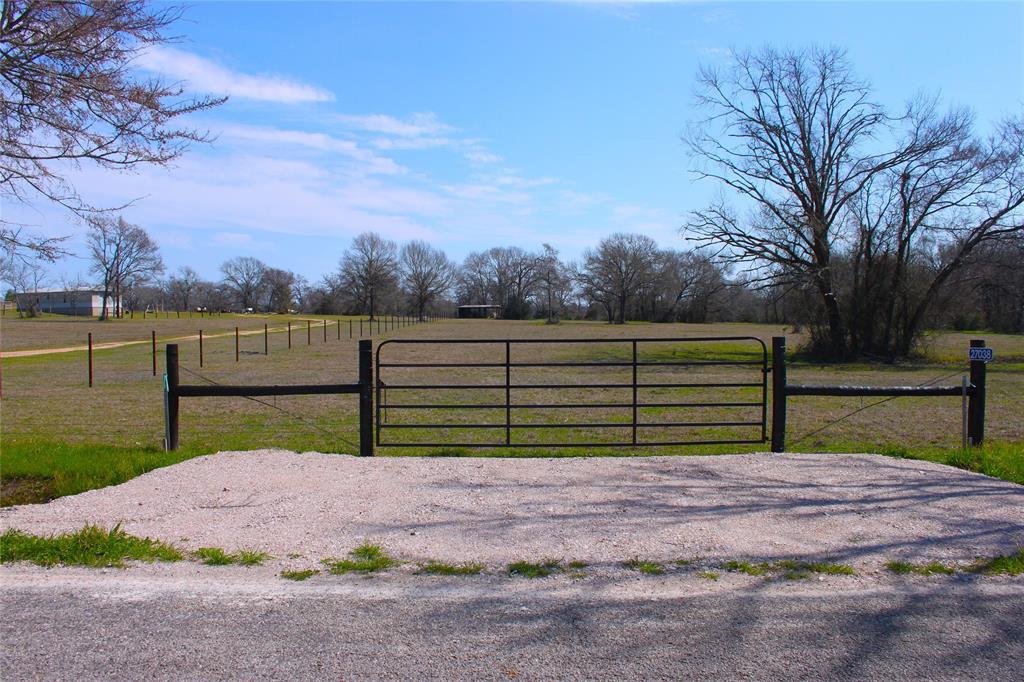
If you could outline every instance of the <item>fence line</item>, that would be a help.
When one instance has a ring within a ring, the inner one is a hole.
[[[451,316],[445,315],[426,315],[422,321],[413,316],[400,316],[389,315],[383,316],[384,324],[382,332],[381,325],[382,316],[377,316],[371,320],[367,320],[369,336],[373,336],[373,322],[377,322],[377,333],[382,334],[412,325],[446,319]],[[197,335],[193,338],[198,340],[199,352],[199,367],[205,367],[205,341],[231,335],[230,331],[210,334],[199,328]],[[95,384],[94,367],[94,333],[89,332],[87,338],[88,386],[92,388]],[[345,320],[336,320],[322,319],[322,343],[328,343],[328,326],[336,325],[336,340],[342,340],[341,328]],[[237,325],[234,329],[235,353],[235,362],[240,362],[240,337],[256,335],[260,330],[242,332]],[[155,329],[150,334],[152,375],[157,376],[157,360],[158,346]],[[266,357],[270,351],[269,335],[271,331],[267,322],[263,324],[263,353]],[[275,329],[273,333],[287,332],[288,349],[292,349],[292,321],[288,319],[286,329]],[[312,345],[312,320],[307,319],[307,346]],[[354,320],[348,319],[348,339],[354,339]],[[364,318],[359,318],[359,338],[364,336]],[[130,340],[122,342],[124,346],[135,345],[147,342]],[[188,336],[169,339],[168,342],[188,340]],[[203,313],[202,316],[214,316],[216,313]],[[157,313],[149,313],[157,317]]]

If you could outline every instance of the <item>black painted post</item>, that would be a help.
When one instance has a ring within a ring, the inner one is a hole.
[[[167,441],[166,446],[169,451],[177,449],[179,441],[179,402],[178,389],[179,383],[178,344],[167,344],[166,351],[167,387],[168,394],[166,436]]]
[[[307,345],[311,345],[311,321],[307,319]]]
[[[269,345],[268,328],[268,324],[265,323],[264,328],[264,347],[265,355],[269,355]]]
[[[359,365],[359,377],[360,391],[359,396],[360,456],[374,456],[373,435],[373,372],[372,368],[373,356],[373,347],[372,340],[360,340],[358,345]]]
[[[986,386],[986,363],[979,360],[971,360],[970,365],[970,381],[973,387],[970,394],[968,406],[968,443],[973,446],[979,446],[983,443],[984,433]],[[983,348],[987,346],[983,339],[974,339],[970,341],[970,348]]]
[[[772,337],[772,419],[771,446],[772,452],[781,453],[785,451],[786,407],[786,342],[785,337]]]
[[[323,320],[323,342],[326,343],[327,341],[327,320]]]
[[[505,425],[506,445],[511,444],[511,371],[510,373],[511,363],[510,341],[505,341],[505,409],[506,415]]]
[[[291,349],[292,345],[291,325],[290,320],[287,324],[288,347],[288,349]]]
[[[92,334],[91,331],[88,335],[88,386],[93,387],[93,347]]]
[[[152,368],[153,376],[156,376],[157,366],[156,351],[156,343],[155,330],[151,331],[152,351]]]
[[[350,319],[348,323],[349,331],[348,335],[350,340],[352,339],[353,335],[353,321],[351,320]]]
[[[199,366],[202,368],[204,364],[204,353],[203,351],[204,347],[203,342],[203,331],[201,328],[199,331]]]
[[[235,347],[236,363],[239,362],[240,356],[240,349],[239,328],[237,325],[235,328]]]

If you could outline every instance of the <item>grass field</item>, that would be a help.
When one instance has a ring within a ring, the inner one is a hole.
[[[272,399],[192,398],[182,400],[180,452],[163,453],[162,378],[153,376],[151,348],[145,343],[95,351],[95,387],[88,388],[85,352],[3,358],[0,466],[4,503],[59,495],[120,481],[153,468],[217,450],[271,447],[353,453],[357,451],[357,408],[355,396],[302,396]],[[996,361],[990,366],[986,437],[993,446],[969,458],[959,452],[961,407],[959,398],[896,398],[871,407],[880,399],[802,397],[790,399],[787,447],[795,451],[869,451],[955,462],[969,468],[1005,471],[1001,476],[1024,482],[1024,336],[955,333],[930,335],[922,358],[910,363],[818,365],[795,355],[789,359],[791,383],[899,385],[960,384],[969,338],[982,337],[995,349]],[[146,340],[154,329],[159,341],[180,338],[183,383],[274,384],[356,381],[356,341],[347,339],[348,318],[343,319],[341,341],[330,317],[326,343],[317,321],[307,346],[306,318],[293,318],[292,349],[283,330],[270,334],[270,355],[263,355],[263,324],[284,330],[288,317],[227,316],[201,319],[122,320],[104,323],[87,320],[4,318],[0,325],[0,348],[5,351],[78,346],[90,330],[99,340]],[[458,383],[495,385],[504,382],[504,344],[409,346],[390,344],[381,352],[383,362],[464,363],[473,360],[499,365],[491,368],[384,368],[387,426],[442,421],[447,429],[387,428],[385,442],[437,442],[455,445],[429,448],[380,448],[380,455],[597,455],[702,454],[764,450],[765,444],[623,448],[588,446],[483,450],[457,445],[503,441],[504,407],[445,410],[395,407],[402,404],[503,403],[504,388],[472,391],[391,389],[400,384]],[[445,320],[395,329],[374,339],[597,339],[601,343],[514,345],[510,352],[511,363],[622,362],[620,367],[517,367],[511,370],[512,384],[610,384],[630,381],[632,348],[624,339],[710,336],[752,336],[765,340],[786,332],[790,349],[797,349],[802,338],[777,325],[692,325],[516,322],[484,320]],[[512,430],[515,443],[630,440],[630,408],[592,408],[585,404],[630,402],[630,389],[572,387],[564,389],[514,389],[513,404],[572,404],[580,407],[550,409],[515,408],[513,424],[605,424],[610,426]],[[640,423],[759,422],[760,406],[666,407],[668,403],[716,402],[757,403],[762,388],[752,387],[639,389],[638,400],[660,405],[639,410]],[[638,344],[639,362],[760,361],[760,345],[744,341],[674,344],[654,341]],[[641,383],[760,383],[760,364],[732,366],[688,365],[638,367]],[[761,440],[760,426],[639,428],[638,440]],[[235,362],[233,327],[261,332],[241,337],[241,361]],[[196,332],[204,328],[204,366],[199,368]],[[467,424],[495,424],[499,428],[457,428]]]

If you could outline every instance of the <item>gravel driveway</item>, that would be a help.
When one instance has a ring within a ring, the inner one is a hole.
[[[1024,543],[1024,487],[935,464],[870,455],[805,454],[668,457],[514,459],[488,458],[372,458],[265,450],[217,453],[151,472],[120,485],[36,505],[0,509],[0,527],[43,533],[74,530],[89,522],[109,527],[119,522],[131,534],[161,538],[188,548],[212,546],[263,550],[291,566],[314,565],[323,557],[340,556],[365,540],[380,543],[396,557],[407,560],[475,561],[497,565],[520,559],[565,558],[601,565],[635,557],[665,561],[696,556],[738,558],[826,557],[863,567],[878,566],[891,559],[963,561],[1010,552]]]

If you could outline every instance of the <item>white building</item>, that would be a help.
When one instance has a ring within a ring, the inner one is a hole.
[[[82,287],[73,289],[51,289],[20,293],[16,293],[16,299],[19,310],[29,310],[33,308],[39,312],[81,316],[100,316],[103,305],[103,290],[89,287]],[[115,308],[115,297],[112,293],[107,300],[106,307],[108,315],[113,315]]]

